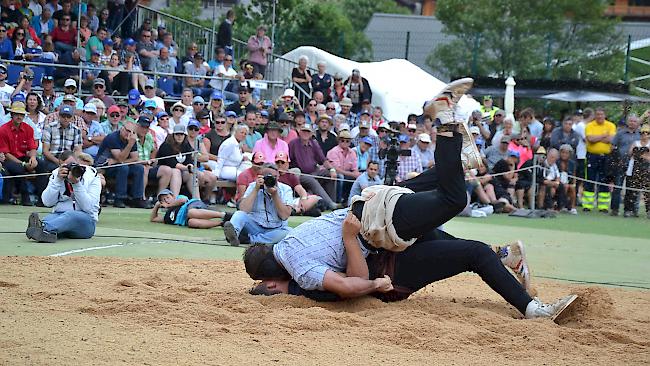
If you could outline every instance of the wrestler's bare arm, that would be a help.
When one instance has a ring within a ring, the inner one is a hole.
[[[369,272],[366,260],[361,250],[357,237],[361,228],[361,222],[350,212],[349,212],[343,223],[342,227],[344,247],[345,247],[347,259],[346,275],[352,277],[357,277],[365,279],[369,279]]]

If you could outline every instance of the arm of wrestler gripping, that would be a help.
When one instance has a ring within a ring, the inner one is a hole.
[[[345,277],[331,270],[327,270],[323,282],[323,288],[328,291],[330,291],[344,298],[351,298],[358,297],[375,292],[387,292],[393,289],[391,279],[387,276],[371,280],[355,277]]]
[[[288,290],[289,294],[297,296],[303,296],[315,301],[322,302],[330,302],[339,301],[343,299],[336,294],[331,292],[326,291],[314,290],[306,290],[301,288],[294,280],[290,280],[288,286]]]
[[[361,228],[361,224],[354,214],[350,211],[346,217],[342,225],[343,239],[345,249],[347,258],[346,275],[350,277],[357,277],[368,280],[369,276],[369,271],[367,263],[360,246],[359,241],[357,238]]]

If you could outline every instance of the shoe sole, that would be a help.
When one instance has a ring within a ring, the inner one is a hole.
[[[459,123],[458,128],[459,132],[463,135],[463,145],[461,151],[461,161],[464,156],[465,160],[464,163],[466,169],[477,169],[483,166],[482,158],[481,157],[480,152],[467,127],[466,123]]]
[[[528,273],[527,280],[525,276],[521,275],[524,289],[530,294],[531,286],[530,288],[531,282],[531,271],[529,265],[528,265],[524,246],[523,242],[521,240],[517,240],[515,244],[519,249],[521,257],[521,260],[525,265],[528,270]]]
[[[226,238],[226,239],[231,246],[239,246],[240,244],[238,237],[238,236],[234,227],[230,222],[226,222],[223,226],[224,234]]]
[[[28,221],[28,228],[40,228],[42,227],[42,223],[38,214],[39,213],[34,212],[30,214]]]
[[[57,240],[56,236],[51,237],[44,234],[41,228],[38,228],[32,227],[27,229],[26,234],[27,237],[40,243],[42,242],[47,243],[55,243]]]
[[[560,309],[550,318],[556,323],[558,323],[563,320],[566,316],[570,314],[572,309],[579,303],[574,300],[577,300],[579,296],[575,295],[571,295],[570,298],[561,309]]]

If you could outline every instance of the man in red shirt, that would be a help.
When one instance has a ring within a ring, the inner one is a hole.
[[[36,152],[37,144],[34,138],[34,131],[29,125],[23,122],[24,118],[27,114],[24,102],[13,102],[10,110],[11,120],[7,123],[0,127],[0,153],[4,153],[5,157],[5,161],[3,165],[6,172],[5,176],[13,176],[34,173],[37,166]],[[28,192],[25,179],[20,178],[12,179],[6,179],[3,188],[3,203],[7,203],[13,194],[14,184],[18,182],[21,194],[23,206],[31,206],[33,205]]]
[[[236,181],[237,187],[237,192],[234,200],[238,203],[243,196],[249,184],[255,181],[257,177],[261,170],[261,166],[265,163],[265,158],[263,152],[258,152],[253,155],[252,163],[253,162],[252,167],[245,170],[238,176]]]
[[[315,207],[321,197],[314,195],[309,195],[300,182],[299,178],[294,174],[289,171],[289,157],[285,152],[281,151],[275,155],[275,163],[278,168],[279,174],[278,181],[291,187],[294,192],[294,196],[299,196],[292,202],[292,215],[302,215],[320,217],[321,211]]]

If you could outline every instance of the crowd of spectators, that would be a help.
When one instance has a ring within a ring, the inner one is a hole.
[[[151,207],[156,193],[168,188],[175,197],[182,192],[208,204],[219,202],[238,207],[264,168],[279,172],[276,178],[294,192],[287,201],[293,214],[317,215],[341,205],[368,186],[385,182],[386,158],[382,153],[391,143],[391,133],[402,151],[398,159],[397,182],[407,179],[435,166],[436,127],[429,116],[413,114],[391,124],[384,117],[382,107],[373,105],[371,83],[356,68],[348,75],[328,74],[326,62],[319,62],[313,74],[304,55],[290,74],[292,83],[277,100],[264,100],[248,80],[265,78],[266,62],[272,46],[261,25],[247,42],[249,57],[233,67],[232,27],[236,15],[230,11],[220,27],[215,59],[207,61],[193,42],[183,54],[163,23],[154,28],[149,18],[134,30],[130,18],[132,2],[99,10],[89,5],[67,0],[60,3],[4,1],[0,31],[0,58],[51,63],[51,68],[0,64],[0,160],[3,177],[39,173],[36,178],[3,179],[2,202],[42,206],[40,194],[47,184],[47,174],[60,165],[60,156],[68,150],[99,169],[103,186],[103,203],[121,207]],[[578,208],[619,213],[621,189],[610,189],[608,184],[648,188],[647,113],[640,118],[630,114],[621,129],[607,120],[602,108],[579,110],[558,122],[549,117],[539,121],[533,109],[525,108],[512,117],[496,106],[490,96],[483,96],[483,105],[469,117],[468,128],[484,157],[484,168],[467,170],[467,188],[474,209],[491,205],[495,212],[510,212],[535,200],[539,208],[577,213]],[[624,215],[638,215],[638,195],[627,189]],[[176,79],[137,72],[144,71],[186,74]],[[81,78],[77,69],[55,67],[59,64],[76,65],[85,64]],[[583,177],[603,184],[583,183],[574,177]],[[18,75],[10,84],[10,73],[18,67]],[[536,197],[531,197],[534,182],[538,187]],[[249,225],[248,220],[237,218],[239,225]],[[532,165],[541,165],[533,175]]]

